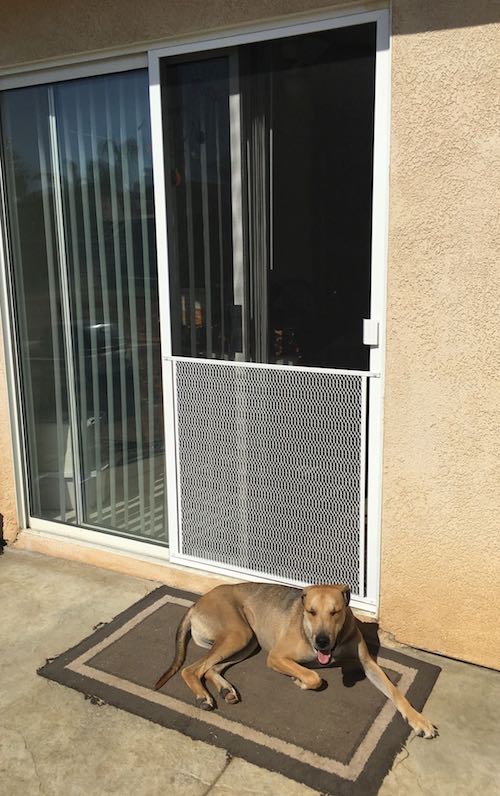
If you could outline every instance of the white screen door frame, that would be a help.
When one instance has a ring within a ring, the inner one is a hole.
[[[387,9],[350,15],[340,15],[259,28],[249,31],[207,39],[200,39],[151,50],[149,54],[150,97],[158,263],[161,323],[167,474],[167,496],[170,550],[170,560],[174,563],[241,579],[291,581],[285,578],[251,572],[225,565],[215,561],[198,560],[182,553],[179,504],[180,476],[178,469],[179,454],[177,442],[178,430],[176,423],[176,364],[181,358],[172,355],[168,257],[166,192],[163,143],[164,139],[160,77],[160,62],[162,58],[197,53],[254,42],[264,41],[337,28],[376,22],[376,45],[371,264],[371,318],[375,323],[376,345],[372,336],[369,371],[363,374],[369,395],[369,408],[366,433],[366,453],[368,457],[368,474],[366,488],[367,527],[365,544],[364,533],[360,539],[361,572],[365,583],[364,593],[353,597],[353,606],[375,613],[378,609],[379,597],[383,405],[384,375],[386,275],[388,228],[388,199],[390,100],[390,52],[389,13]],[[374,335],[373,325],[368,324],[366,333]],[[229,368],[241,363],[226,363]],[[343,373],[332,369],[332,374]]]

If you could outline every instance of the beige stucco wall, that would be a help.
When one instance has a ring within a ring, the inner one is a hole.
[[[404,33],[417,27],[401,1],[394,16],[392,97],[390,230],[388,276],[388,327],[385,426],[381,601],[381,623],[402,640],[500,669],[500,454],[499,372],[500,328],[500,178],[499,94],[500,84],[500,25],[455,27],[452,13],[447,27],[433,30],[428,16],[426,33]],[[481,3],[463,2],[480,13]]]
[[[500,588],[500,548],[498,379],[500,258],[498,239],[498,204],[499,144],[495,126],[499,71],[495,59],[500,41],[497,5],[489,0],[393,0],[393,33],[387,368],[385,408],[381,602],[381,625],[402,641],[500,668],[500,628],[497,617]],[[139,8],[134,0],[49,0],[45,2],[4,0],[0,26],[0,66],[138,43],[330,7],[315,0],[289,0],[146,2]],[[5,392],[0,386],[0,443],[5,454],[0,473],[0,510],[8,517],[7,530],[13,529],[13,480],[7,442]]]
[[[325,8],[348,6],[347,2],[323,2],[317,0],[189,0],[147,0],[139,4],[134,0],[44,0],[43,5],[37,0],[23,0],[21,14],[19,3],[14,0],[3,0],[3,9],[11,7],[11,11],[0,16],[0,35],[2,42],[0,53],[0,64],[17,64],[50,58],[56,58],[80,52],[105,50],[145,42],[159,41],[174,37],[252,23],[258,20],[268,20],[285,15],[310,13]],[[27,19],[31,23],[27,29]]]
[[[0,450],[1,454],[0,461],[0,529],[6,542],[11,542],[15,539],[18,530],[13,463],[12,450],[12,442],[6,379],[2,330],[0,324]]]

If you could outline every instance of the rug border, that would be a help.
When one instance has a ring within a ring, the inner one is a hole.
[[[113,633],[140,611],[154,604],[157,600],[166,594],[193,601],[199,598],[198,594],[161,585],[131,605],[109,622],[98,628],[76,645],[52,659],[47,659],[46,663],[36,671],[38,675],[78,691],[86,696],[96,697],[108,704],[170,729],[176,730],[191,738],[228,750],[232,756],[240,757],[256,765],[282,774],[326,794],[333,793],[337,796],[353,796],[358,793],[367,796],[375,796],[384,778],[392,766],[395,758],[387,761],[370,758],[355,781],[349,781],[341,776],[322,771],[279,752],[265,748],[226,730],[208,727],[164,706],[157,705],[146,699],[72,671],[67,665]],[[441,671],[439,666],[412,658],[404,653],[380,647],[380,653],[384,657],[417,669],[417,674],[406,695],[418,711],[422,709]],[[404,745],[412,730],[397,712],[378,741],[377,747],[383,742],[395,747],[397,753]]]

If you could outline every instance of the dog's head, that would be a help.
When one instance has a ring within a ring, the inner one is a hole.
[[[350,597],[350,588],[346,585],[337,584],[337,585],[316,585],[305,588],[302,593],[303,615],[303,624],[306,635],[316,653],[317,661],[324,666],[330,662],[332,652],[345,621]]]

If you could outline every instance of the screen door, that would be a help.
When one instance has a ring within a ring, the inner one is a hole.
[[[168,252],[169,307],[171,348],[167,358],[175,455],[178,533],[172,543],[172,559],[221,571],[291,583],[346,582],[361,599],[366,595],[367,477],[367,425],[373,353],[372,290],[372,241],[377,21],[283,35],[277,38],[168,55],[159,59]]]

